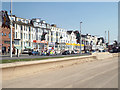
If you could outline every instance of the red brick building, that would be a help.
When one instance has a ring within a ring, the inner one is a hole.
[[[2,21],[1,25],[0,26],[0,34],[1,32],[0,37],[0,49],[2,49],[2,54],[5,54],[10,52],[10,21],[7,11],[2,11],[1,10],[0,15],[2,18],[1,17],[0,21]],[[12,46],[14,49],[14,28],[12,28],[12,44],[13,42]]]
[[[1,28],[2,32],[2,52],[3,54],[11,52],[10,51],[10,29],[8,28],[2,28],[4,27]],[[14,49],[14,27],[12,30],[12,46]]]

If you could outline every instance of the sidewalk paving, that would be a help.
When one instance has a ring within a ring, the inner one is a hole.
[[[61,57],[74,56],[79,56],[79,54],[75,54],[67,55],[59,55],[45,56],[38,56],[40,55],[32,56],[34,55],[29,56],[28,54],[22,54],[18,57],[15,55],[14,54],[12,58],[11,59],[10,55],[6,55],[0,56],[1,60],[9,60],[20,59],[33,58],[41,58],[54,57]],[[89,55],[87,54],[82,54],[85,55]]]
[[[8,55],[0,55],[0,57],[10,57],[10,54],[6,54]],[[28,56],[28,54],[20,54],[20,58],[22,56]],[[17,55],[13,54],[12,55],[13,57],[17,57]]]

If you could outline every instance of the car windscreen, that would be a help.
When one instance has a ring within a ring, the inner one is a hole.
[[[24,51],[29,51],[25,49]]]

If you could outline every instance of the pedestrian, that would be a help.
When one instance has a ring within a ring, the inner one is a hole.
[[[46,56],[46,50],[44,55]]]
[[[41,51],[41,55],[43,55],[43,51]]]
[[[2,50],[2,55],[4,55],[4,50]]]
[[[54,51],[54,54],[57,55],[56,51]]]

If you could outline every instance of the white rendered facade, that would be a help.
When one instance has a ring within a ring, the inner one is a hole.
[[[52,47],[55,49],[53,50],[60,51],[68,50],[72,51],[77,49],[78,51],[80,47],[76,45],[78,44],[77,42],[76,35],[73,30],[69,33],[68,34],[68,30],[61,28],[55,26],[57,25],[51,25],[47,23],[43,20],[39,19],[40,18],[36,19],[36,18],[31,20],[27,19],[19,18],[15,16],[13,16],[12,19],[14,23],[15,30],[15,34],[13,35],[15,35],[14,40],[15,41],[14,46],[16,47],[18,46],[22,48],[23,51],[25,48],[29,48],[39,50],[47,48]],[[98,44],[97,46],[96,43],[98,42],[98,38],[95,36],[88,35],[84,35],[84,37],[80,38],[83,40],[81,40],[83,45],[86,45],[86,47],[91,46],[92,49],[94,50],[98,49],[95,47],[105,46],[101,41],[101,39]],[[42,36],[44,32],[48,34],[45,35],[45,39],[46,43],[41,43],[41,36]],[[85,47],[82,47],[82,49],[83,51]],[[31,22],[32,20],[32,24]]]

